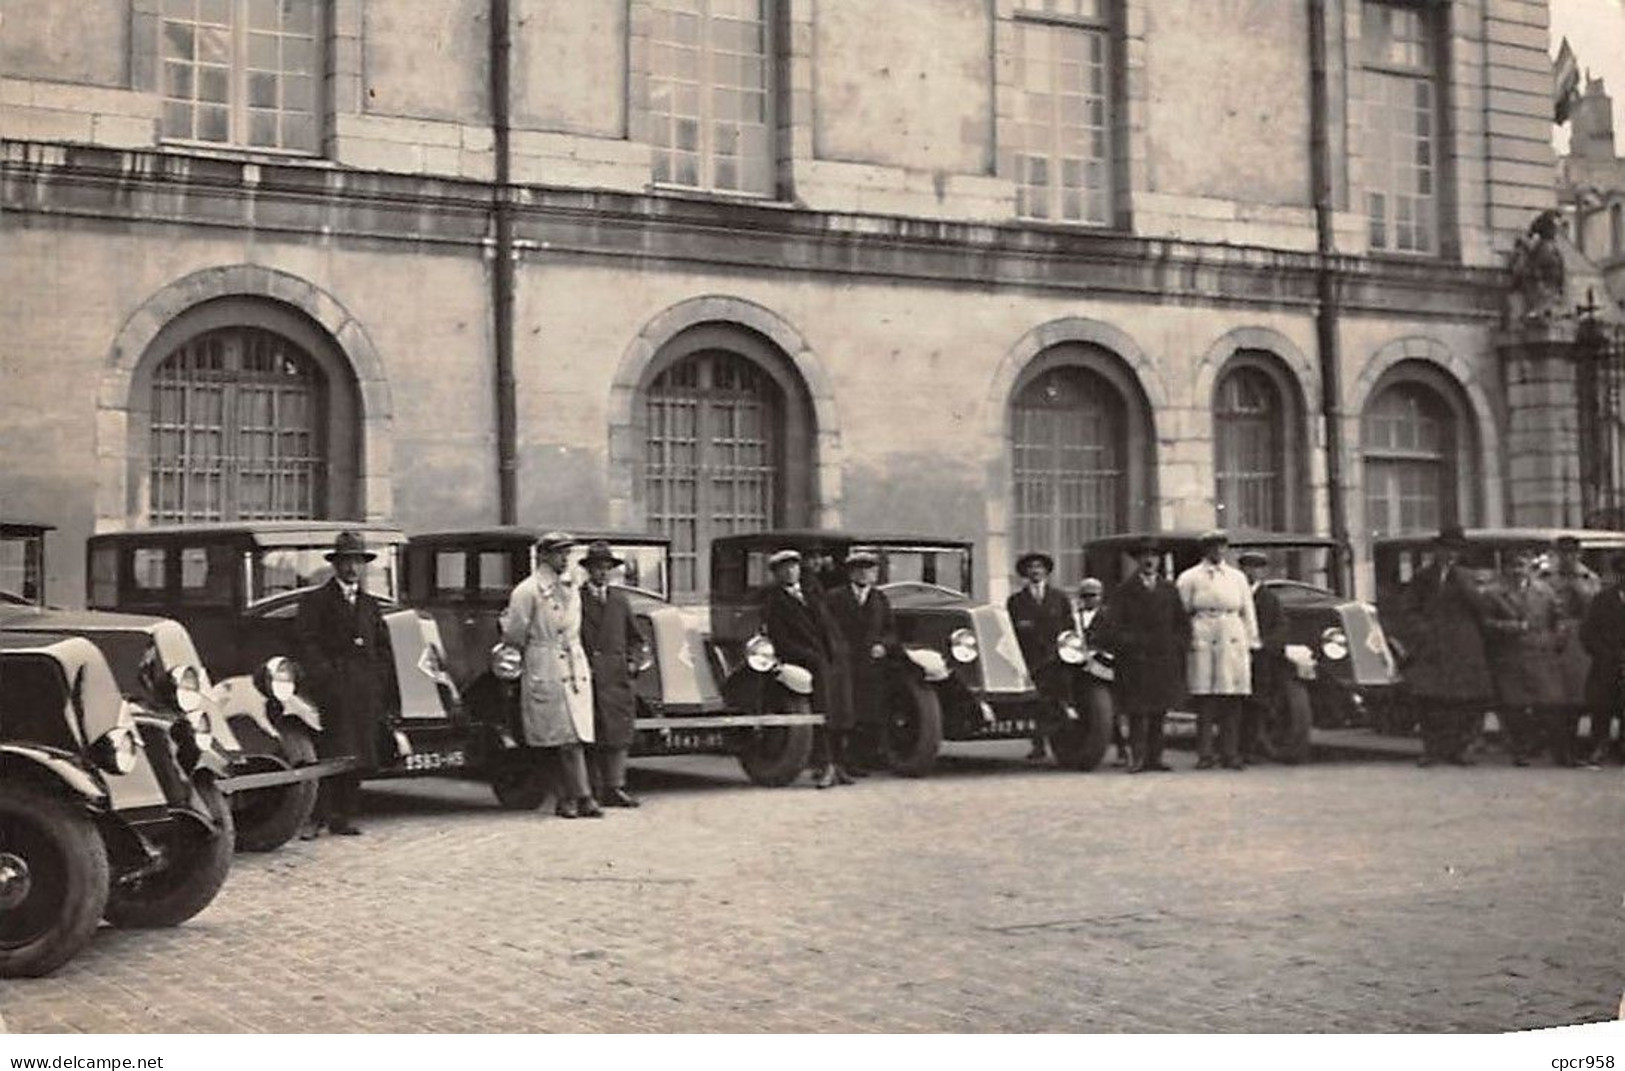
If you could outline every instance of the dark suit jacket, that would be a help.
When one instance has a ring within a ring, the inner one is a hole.
[[[334,579],[307,593],[300,601],[294,628],[300,645],[300,661],[323,718],[323,731],[317,746],[322,757],[356,756],[363,771],[378,765],[381,728],[387,717],[394,692],[393,660],[388,634],[377,599],[359,589],[353,608]]]
[[[1625,584],[1616,583],[1602,590],[1591,602],[1580,629],[1580,639],[1591,660],[1586,689],[1587,704],[1595,712],[1611,712],[1618,709],[1625,694],[1621,679],[1622,670],[1625,666]]]
[[[629,598],[624,591],[612,586],[607,587],[605,598],[601,600],[593,593],[591,583],[581,586],[581,643],[588,656],[592,671],[596,744],[614,748],[630,747],[633,738],[636,701],[628,659],[643,646]]]
[[[1154,587],[1147,588],[1137,574],[1121,582],[1108,596],[1102,643],[1116,653],[1116,688],[1120,701],[1128,712],[1166,711],[1182,702],[1185,696],[1185,659],[1190,637],[1190,622],[1174,584],[1159,576]]]
[[[1280,678],[1284,657],[1284,648],[1288,639],[1288,627],[1285,613],[1278,597],[1265,585],[1260,584],[1255,587],[1253,595],[1261,647],[1251,652],[1252,676],[1252,694],[1261,697],[1269,697]]]
[[[1072,608],[1067,596],[1052,583],[1047,585],[1042,601],[1035,599],[1030,588],[1025,587],[1009,596],[1006,607],[1016,632],[1019,646],[1030,671],[1034,671],[1055,659],[1056,639],[1065,631],[1073,627]]]
[[[856,718],[876,723],[884,717],[887,697],[886,661],[873,657],[873,648],[878,644],[890,649],[896,644],[895,622],[888,598],[873,585],[861,607],[851,585],[847,584],[825,593],[826,604],[843,637]]]
[[[831,729],[846,729],[852,726],[852,704],[844,659],[845,643],[823,597],[808,592],[809,581],[803,580],[804,601],[798,601],[780,586],[772,586],[764,595],[763,618],[766,632],[781,660],[810,670],[814,677],[813,710],[824,714]]]

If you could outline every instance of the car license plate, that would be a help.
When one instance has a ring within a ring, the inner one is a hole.
[[[465,767],[467,763],[466,753],[460,749],[446,752],[414,752],[406,756],[402,762],[402,768],[409,771],[434,771]]]

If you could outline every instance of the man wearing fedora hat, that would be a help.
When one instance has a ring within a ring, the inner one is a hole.
[[[598,802],[608,807],[638,808],[640,801],[626,790],[626,758],[634,733],[636,698],[633,690],[632,665],[644,649],[644,641],[637,629],[631,603],[624,591],[608,584],[610,571],[624,564],[603,540],[592,542],[581,564],[589,576],[581,596],[581,639],[591,665],[593,686],[594,740],[589,749],[589,772]]]
[[[1183,700],[1190,622],[1174,585],[1160,574],[1162,551],[1157,542],[1147,539],[1133,549],[1137,570],[1113,589],[1106,603],[1103,643],[1116,653],[1115,694],[1130,719],[1130,773],[1171,770],[1162,759],[1164,722],[1167,712]]]
[[[1047,709],[1031,741],[1031,749],[1027,757],[1029,762],[1043,762],[1047,753],[1046,729],[1053,726],[1048,710],[1058,710],[1058,704],[1069,699],[1066,668],[1057,658],[1056,640],[1073,625],[1071,601],[1051,580],[1056,563],[1048,553],[1033,551],[1020,555],[1014,569],[1027,583],[1008,597],[1006,605],[1025,662]]]
[[[523,652],[523,675],[521,681],[521,726],[524,745],[553,755],[558,782],[556,813],[562,818],[601,817],[603,812],[591,794],[582,747],[595,741],[592,669],[581,640],[582,604],[568,569],[569,551],[577,542],[564,532],[547,532],[536,543],[537,564],[533,572],[513,589],[501,618],[501,643]]]
[[[1555,541],[1555,560],[1541,575],[1553,591],[1558,601],[1557,672],[1561,695],[1553,725],[1552,742],[1553,759],[1561,766],[1576,766],[1581,756],[1577,755],[1579,719],[1586,706],[1585,684],[1591,660],[1580,640],[1579,632],[1590,606],[1602,588],[1601,579],[1581,558],[1582,545],[1576,536],[1564,534]]]
[[[876,552],[854,547],[845,558],[846,583],[826,593],[826,603],[843,636],[848,679],[851,683],[855,725],[847,749],[846,772],[855,777],[866,776],[869,767],[878,767],[883,761],[887,695],[886,656],[896,645],[895,620],[887,597],[876,585],[880,562]]]
[[[763,620],[767,635],[783,662],[800,666],[813,674],[813,710],[824,715],[826,724],[815,729],[812,764],[815,787],[822,789],[852,782],[844,766],[846,741],[853,724],[850,684],[845,674],[844,642],[823,596],[808,589],[802,575],[802,556],[796,549],[784,548],[772,554],[767,561],[775,581],[764,597]]]
[[[1436,538],[1433,559],[1406,587],[1399,621],[1401,641],[1409,657],[1403,668],[1411,699],[1417,704],[1422,730],[1423,754],[1418,764],[1425,767],[1443,761],[1464,766],[1473,764],[1466,753],[1474,735],[1474,723],[1493,702],[1495,694],[1485,648],[1484,630],[1491,611],[1473,578],[1459,562],[1469,542],[1460,526],[1447,526]]]
[[[376,558],[358,532],[344,531],[336,537],[333,550],[325,556],[334,569],[331,579],[301,597],[295,623],[302,666],[322,716],[323,729],[317,744],[321,758],[353,756],[357,762],[353,770],[324,779],[315,815],[303,835],[306,840],[315,836],[323,824],[334,835],[357,835],[360,831],[354,823],[362,777],[377,767],[393,669],[388,636],[377,600],[362,585],[365,563]]]

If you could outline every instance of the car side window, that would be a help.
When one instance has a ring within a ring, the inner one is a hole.
[[[117,605],[118,551],[117,546],[98,546],[91,552],[89,587],[89,602],[92,607],[111,607]]]
[[[486,551],[479,554],[478,567],[478,594],[483,599],[505,597],[514,585],[512,565],[513,557],[508,551]]]
[[[129,584],[134,591],[145,594],[163,593],[166,589],[166,573],[167,553],[164,547],[136,547],[131,550]]]
[[[439,550],[435,556],[435,571],[434,594],[444,598],[461,598],[466,596],[468,556],[466,552],[461,550]]]
[[[234,558],[231,548],[223,546],[184,546],[179,549],[180,582],[179,601],[191,605],[230,606],[232,601],[232,573]]]

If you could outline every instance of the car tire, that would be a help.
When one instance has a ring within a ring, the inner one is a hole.
[[[82,950],[93,938],[109,895],[110,873],[105,845],[89,816],[67,800],[23,784],[0,785],[0,852],[14,853],[29,863],[30,891],[20,904],[0,915],[0,977],[37,977],[48,975]]]
[[[1084,701],[1076,712],[1076,720],[1069,719],[1049,737],[1050,745],[1059,767],[1086,772],[1096,769],[1103,760],[1111,741],[1114,711],[1110,694],[1107,688],[1086,686],[1082,688]]]
[[[319,789],[319,781],[306,780],[276,787],[255,790],[231,796],[231,804],[236,834],[236,850],[246,852],[265,852],[277,849],[293,838],[308,822],[315,808]],[[302,725],[286,722],[278,728],[281,736],[281,753],[278,758],[294,769],[317,761],[317,750],[308,729]]]
[[[783,787],[795,781],[806,768],[812,752],[814,727],[810,725],[770,726],[753,730],[738,756],[742,769],[753,784],[764,787]],[[789,713],[810,714],[811,706],[806,696],[794,695],[789,702]]]
[[[1312,706],[1308,690],[1300,680],[1289,679],[1278,688],[1273,700],[1268,721],[1260,735],[1260,740],[1270,759],[1283,764],[1294,765],[1309,762],[1311,755]]]
[[[218,786],[206,778],[198,783],[197,791],[217,827],[213,832],[187,818],[175,818],[163,835],[171,838],[167,848],[173,853],[168,866],[129,885],[113,887],[104,916],[109,923],[120,928],[160,928],[176,926],[197,915],[211,903],[225,883],[231,867],[235,833],[231,810]]]
[[[917,778],[929,775],[934,767],[943,736],[943,719],[940,700],[934,688],[920,680],[906,677],[894,688],[888,716],[884,745],[892,773],[902,777]]]
[[[502,809],[514,811],[536,811],[549,795],[550,781],[545,770],[540,767],[534,754],[522,752],[500,757],[490,779],[491,791]]]

